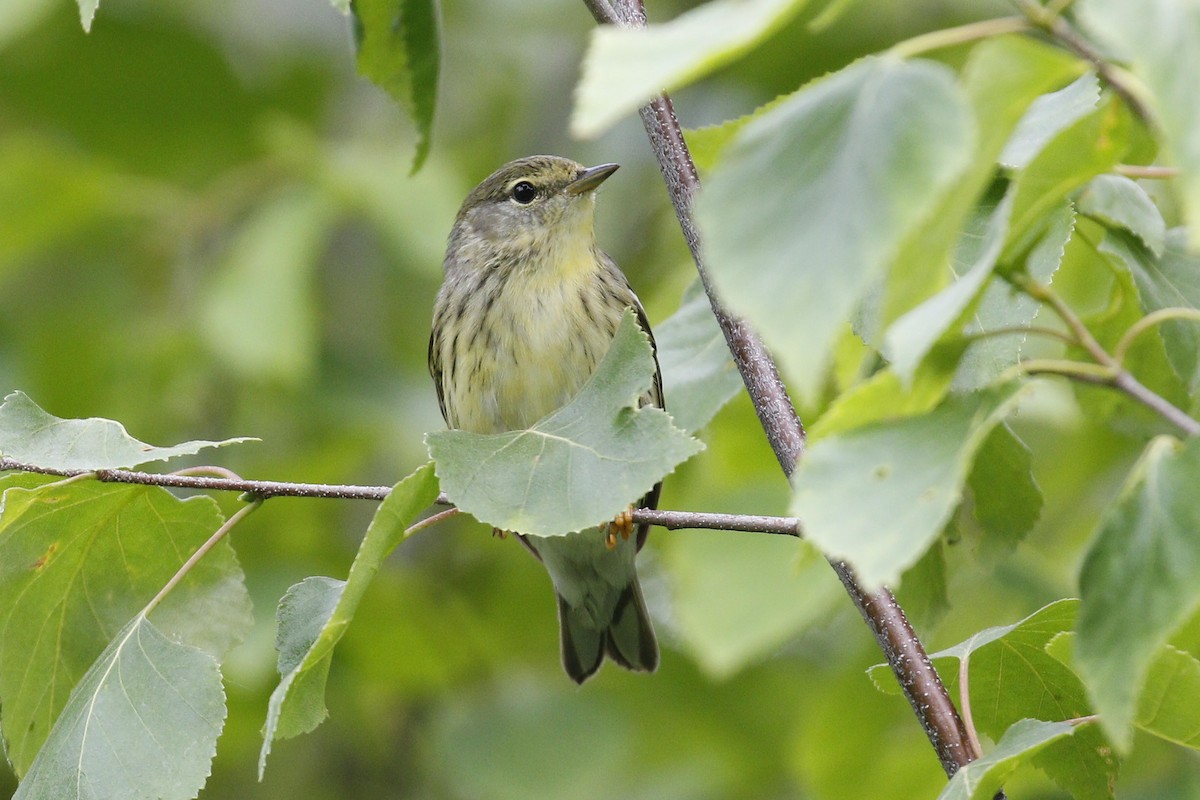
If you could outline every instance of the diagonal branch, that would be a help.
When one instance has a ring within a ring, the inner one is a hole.
[[[805,432],[775,364],[756,332],[745,321],[729,315],[714,292],[701,252],[700,236],[692,215],[693,199],[701,184],[668,95],[661,94],[641,108],[640,115],[701,280],[768,439],[785,474],[791,476],[804,450]],[[944,686],[894,596],[887,589],[868,594],[859,585],[850,567],[842,562],[830,562],[873,633],[949,776],[973,759],[968,734]],[[602,2],[584,1],[599,23],[644,27],[646,19],[642,0],[613,0],[611,14]]]

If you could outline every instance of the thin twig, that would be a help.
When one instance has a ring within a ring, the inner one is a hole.
[[[1179,174],[1179,170],[1175,167],[1152,165],[1135,165],[1119,164],[1114,167],[1114,172],[1125,177],[1158,180],[1176,178]]]
[[[645,509],[633,510],[633,522],[650,524],[670,530],[689,529],[702,529],[776,534],[801,537],[801,521],[794,517],[777,517],[761,515],[749,515]]]
[[[1033,24],[1024,16],[1014,16],[982,20],[955,27],[928,32],[900,42],[888,49],[889,54],[902,58],[910,58],[933,50],[942,49],[996,36],[1029,31]]]
[[[791,476],[804,450],[805,432],[774,362],[760,338],[746,322],[728,314],[713,289],[701,252],[699,232],[692,216],[693,197],[701,184],[668,96],[663,93],[641,108],[641,117],[700,278],[767,437],[785,474]],[[849,566],[841,562],[830,562],[869,626],[949,776],[971,760],[966,731],[942,682],[894,596],[886,589],[873,593],[864,592]],[[610,15],[596,3],[585,1],[599,23],[632,26],[645,25],[645,12],[640,0],[616,0]]]
[[[1017,366],[1028,374],[1058,374],[1085,382],[1108,386],[1119,390],[1161,416],[1189,436],[1200,434],[1200,423],[1164,398],[1144,385],[1096,340],[1081,319],[1052,288],[1021,273],[1015,273],[1011,279],[1016,286],[1034,299],[1050,307],[1074,334],[1080,346],[1097,362],[1092,366],[1081,362],[1052,360],[1033,360]],[[1160,312],[1155,312],[1129,328],[1117,348],[1123,357],[1132,339],[1148,326],[1141,324]],[[1163,314],[1149,324],[1156,324],[1172,317]],[[1181,317],[1184,308],[1175,311]]]
[[[104,482],[216,491],[234,491],[246,494],[257,500],[284,496],[313,498],[382,500],[392,491],[390,486],[375,486],[313,484],[192,476],[170,473],[165,474],[120,470],[91,471],[83,469],[62,469],[41,467],[7,458],[0,458],[0,471],[19,471],[67,477],[72,480],[83,480],[91,477]],[[696,529],[719,530],[800,536],[800,521],[794,517],[784,517],[654,509],[634,509],[632,513],[633,522],[651,524],[670,530]],[[449,508],[424,520],[419,525],[431,524],[459,513],[457,508]],[[442,494],[436,502],[446,505],[450,501]]]

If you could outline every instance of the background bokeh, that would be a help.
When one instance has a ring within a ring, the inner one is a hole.
[[[574,142],[565,133],[580,61],[593,22],[580,1],[460,0],[443,4],[444,63],[432,151],[425,168],[410,176],[413,131],[384,93],[356,75],[348,22],[324,0],[105,0],[89,35],[69,0],[22,0],[0,4],[0,390],[22,389],[54,415],[111,417],[154,444],[249,435],[263,440],[209,456],[250,478],[390,485],[426,459],[421,434],[443,426],[425,366],[429,319],[444,241],[459,202],[471,186],[505,160],[540,151],[624,165],[600,196],[600,242],[625,268],[655,322],[669,316],[694,274],[639,123],[630,118],[598,141]],[[718,533],[657,533],[642,557],[643,582],[665,648],[662,668],[651,677],[608,668],[580,690],[559,669],[553,598],[545,574],[521,547],[465,520],[440,526],[403,545],[376,580],[335,658],[328,689],[329,720],[312,735],[276,744],[262,784],[254,774],[267,698],[275,683],[274,607],[286,587],[312,574],[344,576],[373,508],[365,503],[275,498],[233,535],[255,603],[256,628],[224,666],[230,713],[205,798],[919,798],[936,796],[945,779],[905,700],[877,692],[863,670],[883,659],[826,565],[792,540]],[[1145,435],[1087,425],[1070,394],[1044,390],[1016,422],[1033,447],[1047,506],[1037,530],[1015,553],[979,555],[965,515],[941,552],[950,563],[949,607],[928,594],[900,593],[932,651],[986,627],[1012,623],[1049,601],[1073,593],[1081,546]],[[721,121],[913,33],[1009,11],[1004,2],[859,0],[831,28],[812,30],[805,14],[749,57],[675,97],[686,127]],[[788,490],[744,397],[737,397],[702,435],[709,448],[667,481],[663,507],[782,514]],[[1191,757],[1146,738],[1124,771],[1123,798],[1200,797],[1200,768]],[[1010,797],[1060,797],[1044,777],[1020,775]],[[1112,464],[1112,481],[1083,483],[1078,464]],[[1066,266],[1063,289],[1086,299],[1091,279]],[[695,3],[650,2],[651,19],[667,19]],[[0,791],[14,789],[13,776],[0,766]]]

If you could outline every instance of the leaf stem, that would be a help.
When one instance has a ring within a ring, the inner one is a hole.
[[[1118,164],[1113,169],[1116,174],[1131,178],[1152,179],[1169,179],[1177,177],[1180,171],[1175,167],[1152,165],[1136,165]]]
[[[804,451],[805,433],[776,365],[757,333],[744,321],[729,314],[715,293],[701,252],[700,235],[692,216],[693,199],[701,184],[668,95],[660,94],[640,109],[640,115],[686,241],[714,313],[768,439],[784,473],[790,477]],[[952,775],[971,760],[967,734],[950,697],[895,597],[887,588],[870,594],[863,590],[847,563],[830,561],[845,588],[872,631],[948,775]],[[645,12],[641,0],[614,0],[611,10],[592,0],[583,0],[599,23],[645,26]]]
[[[1113,352],[1113,360],[1119,365],[1123,365],[1129,348],[1137,337],[1148,330],[1158,325],[1171,320],[1184,319],[1195,321],[1200,321],[1200,310],[1182,307],[1171,307],[1157,310],[1141,318],[1128,329],[1119,341]]]
[[[263,499],[256,499],[241,508],[227,519],[191,556],[167,582],[140,612],[141,617],[147,617],[154,609],[183,579],[199,561],[204,556],[214,547],[243,519],[262,505]]]
[[[969,693],[969,673],[970,653],[968,652],[961,657],[959,663],[959,706],[972,750],[972,759],[976,759],[982,756],[982,749],[975,726],[974,726]]]
[[[1007,34],[1025,32],[1031,30],[1033,26],[1027,18],[1022,16],[1013,16],[978,21],[955,27],[928,32],[900,42],[888,49],[887,53],[900,58],[910,58],[929,51],[951,47],[985,38]]]

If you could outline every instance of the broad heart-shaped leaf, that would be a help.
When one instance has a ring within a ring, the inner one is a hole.
[[[1155,651],[1179,625],[1200,606],[1200,508],[1194,491],[1200,482],[1200,439],[1193,437],[1182,443],[1165,436],[1152,440],[1100,525],[1098,534],[1085,559],[1080,578],[1081,599],[1076,659],[1105,730],[1118,746],[1127,750],[1131,742],[1136,700]]]
[[[121,629],[72,692],[62,713],[18,790],[13,800],[125,800],[129,798],[160,798],[164,800],[189,800],[196,797],[208,777],[226,712],[218,664],[210,654],[175,641],[140,614]]]
[[[778,30],[806,4],[806,0],[710,0],[669,22],[641,27],[603,25],[594,29],[584,64],[571,123],[572,134],[582,138],[597,137],[625,114],[635,110],[660,92],[670,91],[695,81],[744,54],[758,42]]]
[[[843,325],[907,236],[920,224],[967,161],[976,135],[968,104],[948,68],[928,62],[905,62],[892,57],[867,58],[800,91],[768,113],[750,121],[727,147],[697,202],[697,217],[706,239],[711,274],[719,292],[735,312],[754,322],[803,397],[812,397],[820,387],[831,349]]]
[[[1147,313],[1166,308],[1181,308],[1200,309],[1200,257],[1187,252],[1187,231],[1177,227],[1166,234],[1163,255],[1156,259],[1150,251],[1128,236],[1118,232],[1108,232],[1099,249],[1111,260],[1129,270],[1137,286],[1142,310]],[[1181,319],[1166,322],[1161,327],[1161,333],[1171,365],[1193,395],[1200,389],[1200,325],[1194,320]]]
[[[18,775],[24,775],[71,692],[103,650],[224,521],[214,501],[207,496],[180,500],[162,488],[74,480],[48,483],[37,488],[7,488],[0,511],[0,701],[8,756]],[[240,640],[250,625],[250,603],[232,547],[224,540],[203,558],[153,612],[156,626],[172,638],[198,648],[218,659]]]
[[[1021,393],[1013,383],[984,391],[950,398],[932,411],[890,423],[877,423],[814,442],[792,480],[795,490],[791,509],[803,522],[804,536],[830,558],[849,562],[861,584],[870,590],[897,580],[903,571],[915,563],[939,534],[958,503],[977,449],[1013,406]]]
[[[953,647],[930,656],[942,676],[957,676],[959,660],[969,659],[970,698],[977,729],[995,739],[1018,720],[1028,717],[1066,721],[1091,714],[1084,687],[1073,671],[1046,651],[1049,644],[1074,624],[1078,601],[1065,600],[1052,603],[1014,625],[987,629]],[[1087,727],[1069,739],[1054,743],[1035,758],[1033,763],[1079,800],[1101,800],[1110,797],[1118,766],[1109,745],[1097,727]],[[872,669],[884,672],[885,664]]]
[[[259,776],[261,780],[273,741],[311,731],[328,716],[324,701],[325,684],[334,648],[350,623],[365,592],[384,560],[406,535],[406,528],[419,512],[434,502],[439,491],[432,464],[426,464],[396,485],[378,508],[344,582],[322,577],[311,577],[290,588],[279,606],[277,642],[281,680],[270,699],[259,763]]]
[[[130,437],[120,423],[105,419],[60,419],[45,412],[22,392],[16,391],[8,395],[0,406],[0,455],[25,463],[53,469],[72,470],[116,469],[193,454],[206,447],[216,447],[253,440],[246,438],[237,438],[220,441],[193,441],[170,447],[154,447]]]
[[[1149,90],[1147,97],[1181,173],[1178,186],[1191,233],[1189,248],[1194,253],[1200,246],[1200,138],[1195,134],[1200,128],[1200,100],[1196,93],[1195,76],[1200,74],[1200,5],[1191,0],[1145,0],[1133,4],[1119,0],[1085,0],[1076,9],[1083,22],[1105,42],[1117,49]]]
[[[605,359],[572,401],[527,430],[488,435],[455,430],[430,433],[425,437],[444,492],[458,508],[499,529],[550,537],[579,531],[609,519],[634,502],[683,461],[703,449],[703,444],[672,425],[670,417],[659,408],[636,408],[638,398],[650,387],[655,367],[647,336],[627,309]]]
[[[1096,109],[1100,99],[1099,82],[1094,72],[1088,72],[1060,90],[1046,94],[1036,99],[1021,118],[999,157],[999,163],[1012,168],[1023,168],[1051,140],[1065,128]]]
[[[1046,722],[1035,719],[1025,719],[1013,725],[998,742],[994,750],[959,769],[939,796],[938,800],[991,800],[1013,772],[1053,742],[1073,733],[1074,727],[1070,722]]]
[[[359,72],[391,95],[416,124],[418,139],[413,161],[413,172],[419,169],[428,154],[436,101],[440,61],[440,43],[437,0],[349,0],[349,7],[353,18]]]
[[[1146,192],[1139,184],[1128,178],[1116,175],[1098,175],[1090,181],[1080,194],[1077,203],[1078,209],[1081,214],[1095,218],[1110,227],[1122,228],[1135,235],[1157,257],[1161,257],[1165,246],[1166,224],[1160,211]]]
[[[679,310],[655,328],[657,354],[662,373],[664,398],[674,423],[685,431],[694,432],[704,427],[715,415],[743,386],[742,378],[733,362],[724,336],[713,315],[709,301],[700,283],[696,280],[684,293]]]

